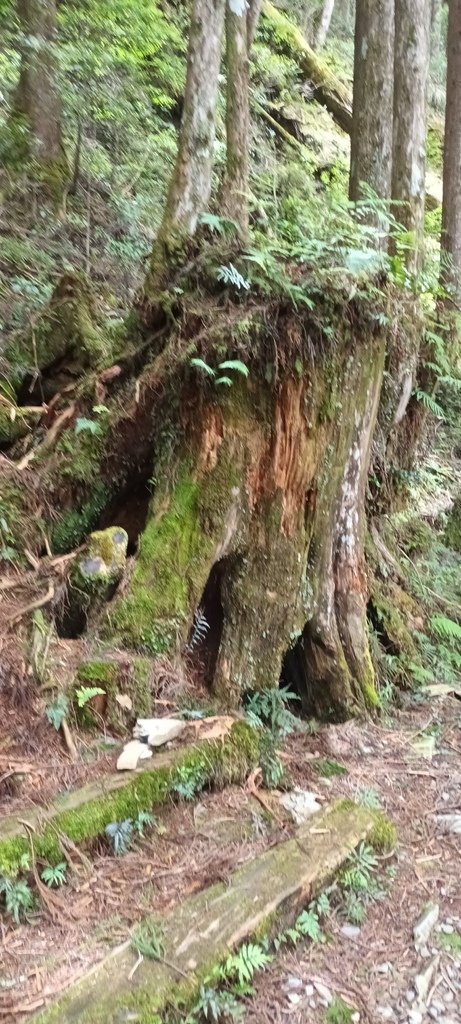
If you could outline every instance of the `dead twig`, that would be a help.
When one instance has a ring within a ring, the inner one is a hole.
[[[14,624],[31,611],[32,611],[45,606],[51,601],[54,596],[55,591],[54,584],[50,583],[46,594],[41,597],[36,599],[25,606],[7,620],[10,626]]]

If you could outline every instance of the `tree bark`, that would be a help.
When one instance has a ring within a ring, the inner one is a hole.
[[[256,31],[260,12],[261,0],[251,0],[246,11],[242,1],[241,10],[237,10],[235,2],[232,9],[228,1],[226,9],[226,53],[227,75],[226,102],[226,139],[227,143],[226,170],[221,196],[223,212],[238,225],[242,239],[247,239],[249,227],[249,163],[250,133],[250,108],[249,99],[250,85],[249,64],[251,47]]]
[[[243,4],[240,11],[233,10],[227,1],[226,12],[226,55],[227,77],[226,102],[226,138],[227,144],[226,169],[222,192],[222,211],[237,224],[243,239],[247,238],[249,226],[249,206],[248,202],[249,182],[249,148],[250,126],[249,97],[249,29],[246,10]]]
[[[391,190],[392,134],[393,76],[394,0],[357,0],[356,15],[354,61],[353,116],[351,143],[350,198],[355,202],[363,196],[362,184],[369,186],[380,199],[389,199]]]
[[[335,0],[325,0],[315,35],[315,49],[322,49],[325,44],[330,26],[335,4]]]
[[[395,210],[395,216],[410,236],[406,255],[408,268],[415,273],[421,268],[423,254],[424,230],[426,129],[427,88],[430,50],[430,0],[395,0],[394,112],[392,178],[392,199],[399,204]]]
[[[443,194],[441,248],[442,252],[441,271],[441,280],[451,297],[453,304],[459,309],[461,302],[461,0],[450,0],[447,39],[447,79],[443,171]]]
[[[51,175],[56,174],[57,184],[61,184],[68,171],[62,140],[61,117],[61,106],[57,82],[57,65],[55,51],[56,17],[56,0],[17,0],[17,8],[21,31],[21,53],[20,76],[14,102],[12,126],[17,119],[22,119],[25,123],[27,130],[23,155],[32,158]]]
[[[200,214],[206,209],[210,197],[211,187],[218,83],[225,8],[225,0],[194,0],[190,25],[184,105],[178,143],[178,150],[161,226],[152,252],[149,271],[145,280],[140,305],[156,300],[159,291],[164,285],[171,258],[182,249],[184,242],[195,234]]]

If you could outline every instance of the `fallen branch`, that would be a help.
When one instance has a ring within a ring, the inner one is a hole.
[[[47,593],[26,605],[7,620],[10,626],[18,621],[31,611],[32,611],[45,606],[51,601],[54,596],[55,590],[54,585],[50,583]]]

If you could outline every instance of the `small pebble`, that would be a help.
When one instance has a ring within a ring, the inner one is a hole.
[[[355,1011],[351,1016],[351,1020],[352,1024],[359,1024],[360,1018],[360,1013],[359,1011]]]
[[[333,999],[332,993],[327,986],[320,982],[314,982],[314,987],[323,1004],[324,1005],[329,1006]]]
[[[376,971],[381,974],[387,974],[392,968],[392,964],[388,961],[377,965],[376,967]]]
[[[287,977],[285,983],[285,987],[291,990],[299,990],[303,988],[303,981],[295,976],[291,975]]]
[[[377,1013],[385,1020],[391,1020],[394,1016],[394,1009],[390,1006],[377,1006]]]
[[[440,929],[443,933],[448,934],[452,934],[454,930],[453,925],[449,923],[442,923],[440,927]]]
[[[423,1018],[423,1013],[416,1009],[414,1009],[409,1012],[408,1018],[409,1024],[422,1024]]]
[[[307,984],[305,987],[304,992],[305,990],[305,995],[311,998],[314,992],[314,989],[312,984]]]
[[[291,1004],[294,1005],[298,1005],[301,1000],[301,995],[295,992],[290,992],[288,995],[288,999]]]
[[[349,924],[344,924],[340,930],[340,934],[345,937],[353,939],[357,938],[360,934],[361,929],[359,927]]]
[[[438,1016],[439,1016],[439,1012],[435,1007],[431,1006],[428,1010],[428,1013],[432,1020],[437,1020]]]
[[[410,988],[405,993],[405,997],[408,1003],[412,1003],[416,998],[416,994],[415,990]]]

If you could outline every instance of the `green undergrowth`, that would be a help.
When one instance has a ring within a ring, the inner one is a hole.
[[[79,846],[102,835],[107,825],[114,822],[136,817],[140,811],[148,812],[164,803],[177,792],[177,782],[183,772],[200,779],[200,788],[211,786],[221,788],[232,783],[241,784],[249,771],[257,765],[259,757],[259,738],[257,732],[244,722],[234,723],[230,734],[222,741],[210,741],[180,753],[173,765],[145,770],[129,779],[123,787],[112,792],[101,791],[100,795],[75,809],[58,811],[44,827],[38,827],[33,836],[35,854],[54,865],[63,859],[58,835],[62,833]],[[31,844],[26,836],[20,835],[2,840],[0,835],[0,872],[7,874],[15,870],[23,855],[28,853]]]

